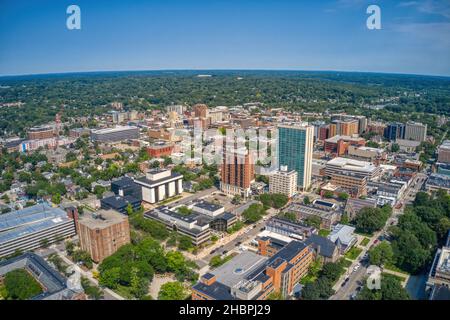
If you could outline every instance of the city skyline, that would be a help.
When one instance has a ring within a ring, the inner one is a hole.
[[[48,0],[35,4],[21,2],[3,1],[0,16],[0,41],[3,45],[0,51],[0,76],[34,74],[109,71],[171,70],[299,70],[398,73],[449,76],[450,72],[450,3],[438,0],[389,2],[384,1],[344,0],[301,3],[291,1],[240,1],[233,4],[223,1],[196,1],[187,3],[175,0],[146,2],[136,1],[126,5],[122,3],[98,1],[92,3],[81,0],[76,3],[81,9],[81,30],[67,30],[66,23],[68,2]],[[367,15],[366,10],[370,4],[377,4],[381,9],[382,30],[369,30],[366,26]]]

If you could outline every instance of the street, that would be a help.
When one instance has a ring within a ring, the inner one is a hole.
[[[379,242],[379,237],[386,233],[389,227],[397,224],[399,215],[403,214],[404,205],[399,209],[393,209],[393,212],[391,216],[387,221],[384,227],[379,231],[374,233],[369,242],[363,249],[360,254],[350,266],[345,274],[338,280],[333,288],[335,290],[335,294],[329,300],[346,300],[351,299],[351,296],[356,293],[357,288],[363,284],[364,277],[367,275],[367,268],[369,265],[368,261],[363,259],[365,255],[375,243],[375,241]],[[409,188],[406,190],[399,201],[403,203],[409,203],[413,201],[417,192],[419,192],[426,178],[426,175],[419,173],[412,181]],[[353,272],[353,268],[358,264],[361,265],[357,271]],[[342,284],[348,276],[348,281],[343,287]]]

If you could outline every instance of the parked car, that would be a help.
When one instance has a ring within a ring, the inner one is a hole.
[[[343,287],[348,283],[349,279],[350,278],[346,278],[341,285],[341,287]]]

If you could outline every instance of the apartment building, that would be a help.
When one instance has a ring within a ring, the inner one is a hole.
[[[41,126],[37,127],[34,127],[29,129],[27,132],[28,139],[31,140],[49,139],[54,137],[55,135],[55,131],[54,127],[50,126]]]
[[[245,147],[237,149],[232,147],[224,147],[223,158],[223,162],[221,166],[221,178],[220,187],[221,191],[230,196],[238,195],[244,198],[248,198],[251,193],[251,184],[253,183],[255,174],[253,158],[249,152],[247,151]]]
[[[423,142],[426,140],[427,132],[427,124],[417,123],[419,122],[416,122],[410,121],[406,123],[405,132],[405,139],[408,140],[418,141]]]
[[[288,171],[287,166],[281,166],[279,170],[270,175],[269,176],[269,192],[272,193],[285,194],[288,198],[292,198],[297,192],[297,172],[294,170]]]

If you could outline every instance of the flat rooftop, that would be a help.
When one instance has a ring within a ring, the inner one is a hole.
[[[97,228],[102,229],[122,222],[128,219],[128,217],[123,215],[118,212],[114,210],[105,210],[101,209],[91,214],[85,214],[80,217],[79,222],[84,225],[92,229],[96,229]]]
[[[225,264],[210,272],[217,276],[217,281],[231,288],[238,284],[242,280],[253,271],[262,265],[265,264],[268,258],[254,253],[249,251],[245,251],[235,257]]]
[[[354,137],[342,135],[336,135],[332,137],[325,140],[325,142],[332,143],[336,143],[340,140],[349,141],[359,142],[358,141],[364,140],[363,138],[359,137]]]
[[[204,201],[201,201],[194,204],[194,207],[196,207],[213,212],[218,210],[224,208],[223,206],[216,204]]]
[[[344,170],[348,170],[366,172],[372,172],[376,170],[377,168],[375,165],[369,162],[339,157],[337,157],[327,162],[326,166],[328,167],[332,166],[341,168]]]
[[[60,224],[67,223],[70,219],[65,211],[59,208],[53,208],[45,204],[40,204],[34,206],[0,215],[0,243],[4,243],[11,240],[51,228]]]
[[[139,128],[135,126],[117,126],[113,128],[95,129],[91,130],[92,133],[99,134],[104,134],[117,132],[129,130],[139,130]]]
[[[287,236],[282,235],[278,233],[267,230],[265,230],[258,234],[258,237],[266,237],[282,241],[283,242],[288,243],[292,241],[293,241],[293,239]]]

